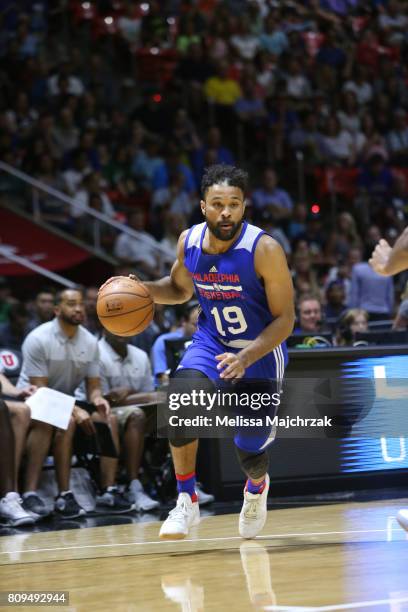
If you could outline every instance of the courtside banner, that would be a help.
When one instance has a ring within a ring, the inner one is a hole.
[[[2,246],[12,250],[13,254],[26,258],[31,262],[52,271],[63,270],[80,263],[90,257],[89,252],[19,216],[6,209],[0,209],[0,239]],[[0,256],[0,276],[34,275],[35,272],[11,261],[5,257]]]
[[[343,379],[335,378],[288,378],[283,383],[278,380],[240,380],[236,382],[198,378],[174,378],[162,392],[157,417],[157,429],[158,437],[174,439],[234,437],[238,434],[258,437],[275,435],[286,438],[351,438],[408,437],[408,379],[362,378]]]

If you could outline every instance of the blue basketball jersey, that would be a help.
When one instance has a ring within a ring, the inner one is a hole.
[[[250,341],[255,339],[273,319],[269,309],[263,284],[256,274],[254,264],[255,249],[259,238],[266,232],[244,221],[240,234],[227,251],[221,254],[207,254],[201,249],[207,225],[205,222],[191,228],[186,237],[184,251],[184,263],[191,276],[201,308],[197,336],[202,338],[210,336],[225,346],[237,349],[244,348]]]

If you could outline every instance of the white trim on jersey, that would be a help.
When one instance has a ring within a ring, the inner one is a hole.
[[[199,247],[202,233],[205,223],[206,222],[204,222],[200,224],[195,226],[192,230],[188,238],[188,242],[185,246],[186,249],[190,248],[194,246]]]
[[[247,226],[244,235],[234,248],[234,250],[239,249],[245,249],[250,252],[252,252],[253,246],[256,239],[263,230],[257,227],[247,223]]]

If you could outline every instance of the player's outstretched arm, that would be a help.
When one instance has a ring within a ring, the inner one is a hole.
[[[194,292],[194,286],[190,276],[184,264],[184,245],[188,230],[185,230],[179,237],[177,248],[177,257],[170,272],[170,275],[156,281],[148,281],[144,283],[149,290],[155,303],[172,305],[183,303],[191,299]]]
[[[385,276],[391,276],[404,270],[408,269],[408,226],[400,236],[392,249],[387,241],[383,239],[378,243],[373,252],[369,262],[374,271]]]
[[[284,341],[292,332],[295,320],[294,299],[293,285],[285,254],[281,246],[270,236],[264,235],[259,240],[255,254],[255,270],[263,281],[266,295],[270,311],[274,318],[273,322],[269,324],[253,342],[238,353],[246,368],[263,357]]]
[[[188,230],[185,230],[179,237],[177,248],[177,257],[171,269],[170,275],[156,281],[141,281],[147,287],[151,294],[155,303],[171,305],[187,302],[192,296],[194,292],[194,286],[187,270],[184,264],[184,245]],[[126,277],[110,277],[100,288],[99,292],[108,284],[113,281],[120,278],[126,278]],[[135,274],[128,275],[135,280],[140,280]]]

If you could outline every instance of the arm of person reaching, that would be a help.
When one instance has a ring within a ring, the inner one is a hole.
[[[275,240],[268,236],[264,235],[260,239],[256,248],[255,257],[255,269],[258,275],[263,281],[269,309],[274,319],[249,345],[237,353],[224,353],[215,357],[219,362],[216,369],[221,370],[220,377],[230,379],[241,378],[248,367],[269,353],[289,336],[293,329],[295,320],[294,303],[294,293],[292,279],[288,267],[286,257],[282,248]]]
[[[408,269],[408,226],[402,233],[397,240],[393,248],[391,247],[386,240],[381,239],[375,248],[369,261],[369,263],[376,273],[386,276],[391,276]]]
[[[99,377],[86,377],[86,385],[87,397],[90,403],[94,405],[99,413],[107,419],[109,419],[110,411],[110,406],[108,401],[103,397],[101,387],[100,381]]]
[[[10,382],[4,374],[0,373],[0,388],[2,393],[6,395],[14,398],[23,400],[32,395],[36,391],[37,387],[31,384],[25,387],[18,389],[15,385]]]
[[[184,245],[188,230],[186,230],[179,237],[177,248],[177,257],[170,271],[170,275],[155,281],[147,281],[142,283],[147,287],[151,294],[155,303],[171,305],[187,302],[192,296],[194,292],[194,286],[187,269],[184,264]],[[106,281],[100,290],[108,284],[119,277],[112,277]],[[134,280],[138,280],[137,276],[130,275]]]

